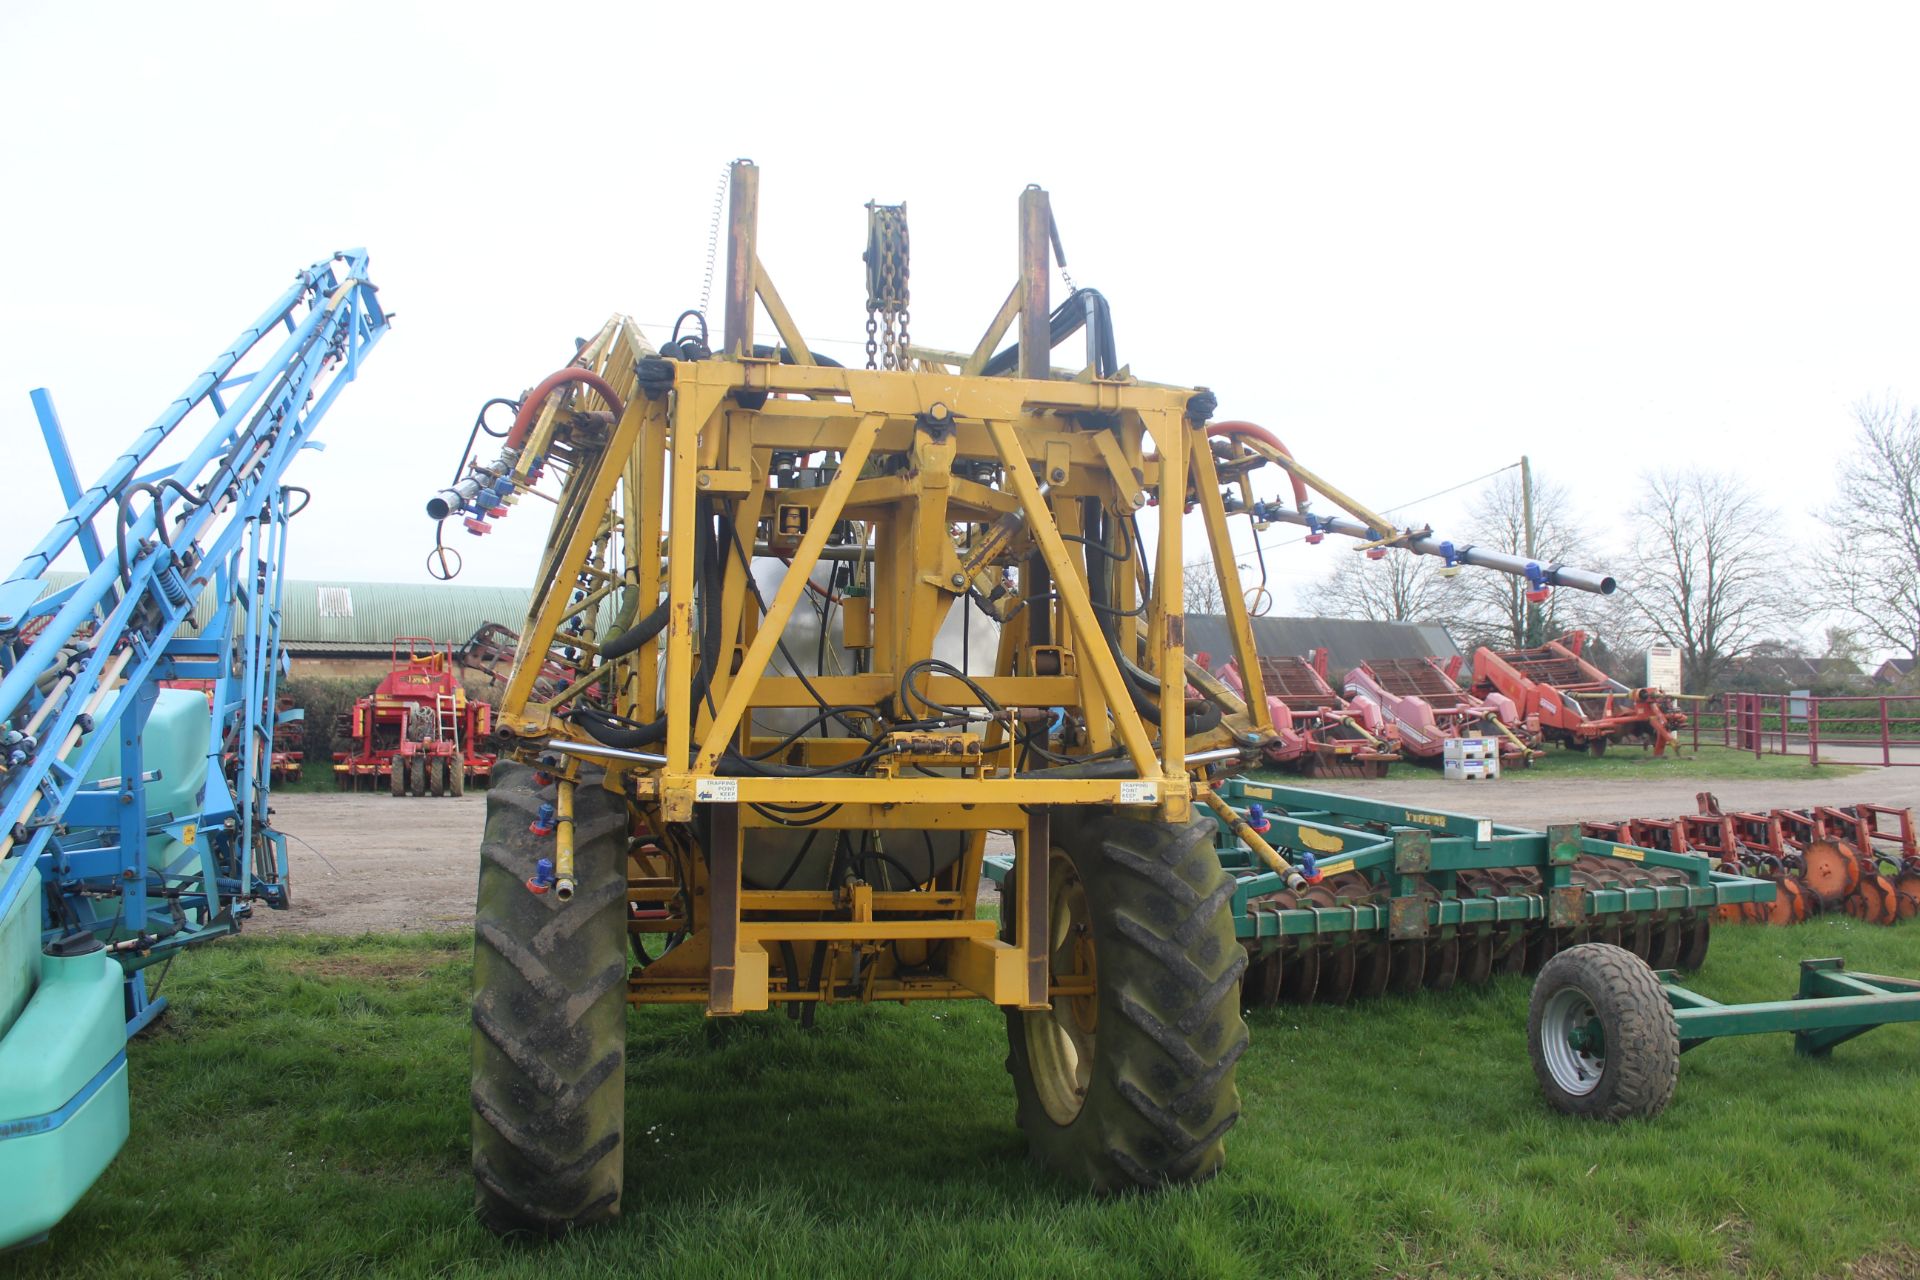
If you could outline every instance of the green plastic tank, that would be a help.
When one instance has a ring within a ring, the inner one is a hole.
[[[0,1226],[0,1249],[29,1243],[45,1235],[77,1203],[126,1141],[129,1119],[122,970],[104,949],[66,958],[41,954],[40,880],[37,868],[0,927],[0,1015],[0,1089]]]
[[[148,772],[158,770],[161,776],[146,788],[149,815],[169,811],[178,814],[191,814],[200,810],[206,779],[211,714],[206,695],[191,689],[160,689],[142,737],[143,769]],[[119,745],[117,737],[105,744],[85,777],[89,782],[118,776],[120,771]],[[169,838],[156,834],[149,841],[150,866],[162,869],[170,864],[163,854]]]

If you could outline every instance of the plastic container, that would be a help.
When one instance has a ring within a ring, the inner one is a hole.
[[[1,1011],[31,984],[25,1002],[0,1034],[0,1189],[0,1249],[37,1240],[71,1210],[125,1143],[129,1126],[123,971],[104,949],[66,958],[40,954],[40,893],[37,869],[0,930]],[[31,938],[27,967],[19,965],[19,936]]]

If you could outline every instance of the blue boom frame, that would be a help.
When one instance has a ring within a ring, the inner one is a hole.
[[[308,496],[283,478],[332,403],[389,327],[359,248],[311,265],[111,464],[98,482],[83,491],[50,395],[37,389],[31,397],[68,510],[0,588],[0,919],[14,906],[36,863],[42,872],[44,940],[86,931],[106,942],[125,970],[129,1035],[165,1007],[148,996],[143,969],[187,946],[235,931],[255,900],[277,909],[287,905],[287,843],[267,820],[280,648],[280,611],[287,524]],[[163,680],[212,681],[206,781],[194,811],[155,810],[147,791],[161,776],[142,760],[142,736]],[[80,582],[47,594],[45,574],[76,542],[88,572]],[[161,464],[154,455],[187,420],[210,424],[184,459]],[[167,867],[149,867],[149,840],[163,834],[195,853]],[[118,776],[85,781],[102,748],[118,742]]]

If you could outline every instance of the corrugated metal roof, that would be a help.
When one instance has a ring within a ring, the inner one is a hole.
[[[439,643],[463,643],[483,622],[494,621],[518,630],[530,605],[530,589],[436,584],[430,585],[302,580],[288,580],[283,587],[282,641],[290,653],[389,653],[393,638],[405,635],[425,636]],[[79,574],[64,572],[47,575],[47,592],[77,582]],[[196,615],[205,617],[211,602],[204,594]]]
[[[1252,619],[1256,647],[1265,655],[1303,656],[1310,650],[1324,648],[1329,652],[1328,679],[1336,686],[1353,667],[1372,658],[1451,657],[1461,652],[1446,629],[1438,625],[1321,618],[1268,617]],[[1233,646],[1224,616],[1187,614],[1186,648],[1189,654],[1210,653],[1215,670],[1232,656]]]
[[[393,638],[404,635],[426,636],[438,642],[464,642],[483,622],[494,621],[518,630],[530,604],[530,589],[439,584],[427,585],[325,581],[288,581],[283,594],[282,638],[290,652],[297,654],[307,645],[324,646],[324,651],[338,652],[348,647],[387,651]]]

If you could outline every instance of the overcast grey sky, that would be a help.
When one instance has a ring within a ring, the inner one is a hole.
[[[532,385],[615,309],[655,323],[697,303],[715,178],[739,154],[762,165],[762,255],[804,331],[828,354],[856,359],[862,330],[864,201],[909,202],[916,340],[971,345],[1012,281],[1016,193],[1029,181],[1049,187],[1074,278],[1111,298],[1122,357],[1143,377],[1213,386],[1225,415],[1268,424],[1314,467],[1382,507],[1441,489],[1530,453],[1541,473],[1570,485],[1598,542],[1618,542],[1637,472],[1660,464],[1734,467],[1781,508],[1795,538],[1814,537],[1856,399],[1920,391],[1920,284],[1914,139],[1920,11],[1910,5],[847,6],[661,5],[266,3],[70,4],[9,0],[0,9],[0,165],[10,280],[0,299],[0,439],[13,459],[0,543],[8,567],[59,512],[26,393],[50,386],[88,479],[281,289],[295,268],[345,245],[364,244],[396,327],[322,426],[327,451],[298,468],[316,501],[294,526],[294,575],[425,582],[424,495],[445,479],[479,401]],[[486,545],[460,534],[468,583],[525,582],[542,532],[527,507]],[[1332,565],[1333,546],[1287,549],[1275,566],[1294,585]],[[1465,494],[1411,509],[1444,530]]]

